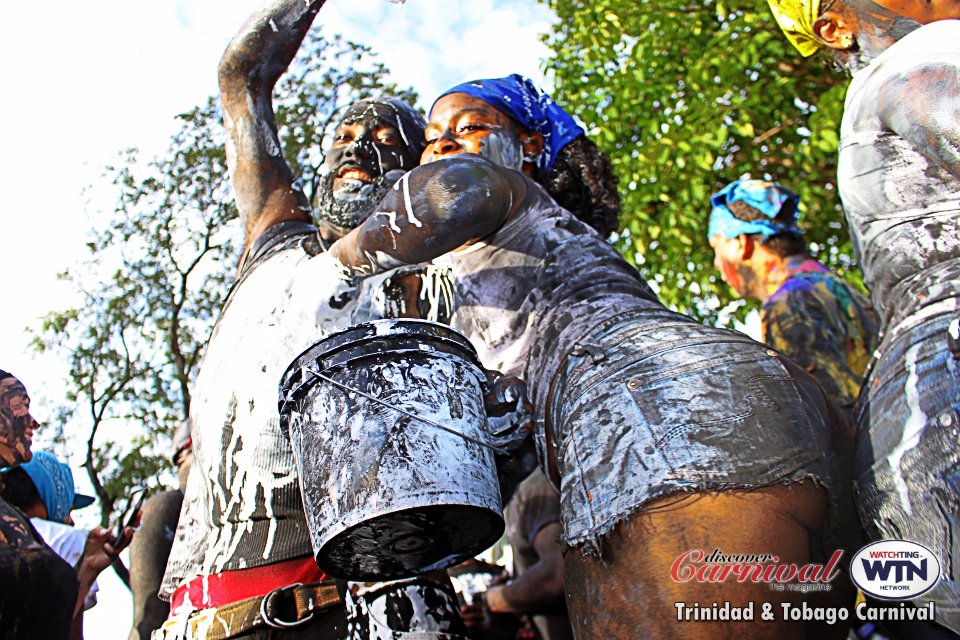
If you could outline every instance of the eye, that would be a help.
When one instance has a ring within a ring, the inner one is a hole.
[[[471,122],[467,122],[459,125],[457,129],[457,133],[466,133],[486,130],[490,127],[484,123]]]
[[[347,143],[353,140],[352,135],[348,132],[338,132],[334,138],[334,143]]]

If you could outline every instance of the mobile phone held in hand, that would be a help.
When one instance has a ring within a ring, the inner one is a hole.
[[[126,505],[117,522],[114,526],[109,542],[114,547],[119,543],[122,538],[124,529],[133,525],[147,495],[147,490],[143,487],[138,487],[132,491],[127,500]]]

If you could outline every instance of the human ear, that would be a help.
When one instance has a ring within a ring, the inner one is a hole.
[[[741,261],[745,261],[749,259],[754,251],[754,239],[745,234],[740,234],[737,239],[738,245],[738,253]]]
[[[829,9],[815,21],[812,29],[820,42],[831,49],[840,50],[848,50],[853,48],[856,43],[854,25],[840,13]]]
[[[539,157],[543,150],[544,144],[543,136],[538,132],[532,132],[528,131],[520,134],[519,138],[523,148],[524,160],[534,162]]]

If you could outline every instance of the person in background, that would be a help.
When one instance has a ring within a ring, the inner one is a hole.
[[[183,493],[192,463],[192,441],[188,423],[184,422],[175,431],[172,444],[171,462],[178,479],[178,488],[161,492],[152,496],[144,503],[141,524],[137,535],[130,546],[130,586],[133,598],[133,625],[128,636],[129,640],[149,640],[152,631],[160,627],[169,614],[170,608],[169,603],[160,599],[158,594],[178,523],[183,500]]]
[[[0,498],[0,640],[57,640],[82,638],[83,595],[87,593],[99,574],[108,567],[133,536],[133,528],[127,527],[114,545],[109,544],[110,530],[98,528],[89,532],[83,556],[76,567],[72,567],[49,547],[21,511]],[[32,457],[31,444],[37,424],[30,412],[30,398],[24,385],[10,373],[0,370],[0,466],[11,467],[30,461]]]
[[[923,545],[937,555],[942,571],[936,586],[912,601],[917,606],[935,602],[936,622],[924,626],[960,632],[960,449],[957,445],[960,420],[960,19],[960,2],[917,0],[768,0],[774,16],[785,34],[804,56],[826,47],[836,62],[852,74],[841,121],[837,184],[855,251],[873,304],[881,318],[881,340],[855,410],[857,437],[854,466],[859,512],[869,540],[906,539]],[[902,637],[921,637],[920,630],[909,630]]]
[[[778,184],[757,180],[736,180],[711,197],[708,237],[715,254],[715,265],[724,281],[741,297],[758,299],[762,304],[760,315],[763,342],[791,358],[812,374],[834,402],[848,417],[857,398],[864,371],[877,343],[878,320],[866,297],[809,255],[797,221],[798,195]]]
[[[470,629],[487,626],[491,614],[526,614],[530,616],[542,640],[572,640],[573,634],[565,604],[563,549],[558,539],[561,533],[560,514],[560,496],[538,468],[520,484],[506,509],[507,535],[513,551],[514,575],[510,580],[493,585],[483,592],[477,603],[464,607],[464,621]]]
[[[33,526],[55,552],[72,566],[76,566],[84,551],[89,532],[73,526],[72,510],[88,506],[94,502],[94,497],[76,493],[71,469],[52,454],[40,451],[35,452],[31,460],[4,472],[0,485],[0,496],[28,516]],[[92,608],[97,602],[98,584],[94,582],[84,599],[84,610]]]

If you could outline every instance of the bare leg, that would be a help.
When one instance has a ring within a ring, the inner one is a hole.
[[[823,604],[793,591],[771,591],[767,583],[738,582],[733,578],[721,583],[675,582],[671,577],[671,567],[679,555],[694,548],[708,553],[718,548],[728,554],[776,554],[782,563],[809,564],[811,535],[819,528],[826,511],[827,500],[825,491],[809,481],[789,486],[778,485],[750,491],[732,490],[688,496],[673,495],[649,503],[645,510],[620,523],[604,540],[602,561],[571,548],[565,556],[567,600],[577,639],[632,638],[700,640],[736,639],[846,638],[848,623],[806,628],[802,622],[782,622],[780,602]],[[754,622],[678,622],[676,603],[710,605],[727,601],[734,607],[754,602]],[[842,576],[834,581],[829,598],[834,606],[851,606],[854,594]],[[762,602],[773,603],[776,616],[774,623],[759,620]]]

